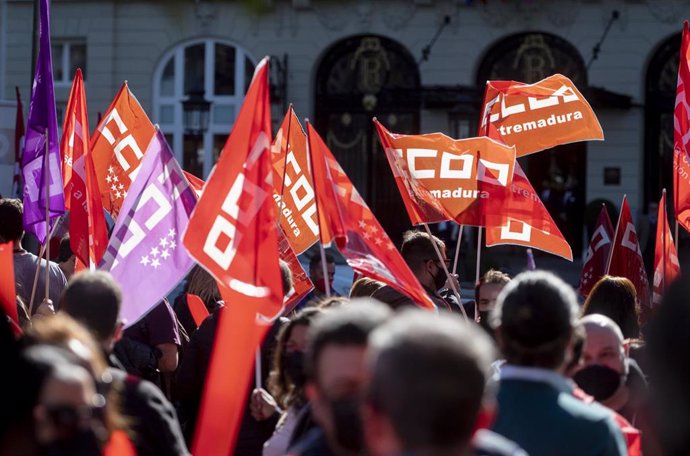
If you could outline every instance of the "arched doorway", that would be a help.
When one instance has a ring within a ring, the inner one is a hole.
[[[477,74],[477,85],[483,88],[487,80],[513,80],[532,84],[557,72],[570,78],[582,92],[587,86],[587,72],[585,64],[577,49],[564,39],[547,33],[530,32],[512,35],[502,39],[491,47],[482,61]],[[551,215],[570,244],[576,257],[580,256],[582,249],[583,226],[585,205],[586,153],[586,143],[581,142],[557,147],[524,157],[519,160],[535,189],[541,196],[544,203]]]
[[[344,39],[331,46],[325,53],[316,73],[315,96],[315,119],[317,128],[352,181],[394,242],[400,240],[400,235],[410,224],[391,172],[372,123],[372,118],[376,117],[394,132],[412,134],[419,133],[420,79],[417,65],[410,53],[399,43],[381,36],[365,35]]]
[[[670,193],[673,185],[672,169],[673,165],[674,127],[673,115],[675,103],[678,68],[681,40],[681,34],[674,34],[659,45],[649,63],[646,76],[645,89],[645,140],[644,171],[644,203],[645,213],[649,203],[657,203],[664,186]],[[671,200],[668,208],[673,208]]]

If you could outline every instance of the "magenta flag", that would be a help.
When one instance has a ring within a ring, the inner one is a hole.
[[[110,240],[99,269],[110,272],[122,287],[123,299],[121,315],[127,327],[132,325],[165,297],[188,273],[194,264],[181,242],[181,238],[197,200],[196,194],[184,176],[181,168],[175,159],[162,133],[157,131],[146,150],[137,175],[126,194]]]
[[[24,220],[24,230],[35,234],[41,243],[45,244],[53,220],[65,213],[57,119],[52,73],[52,66],[50,36],[49,0],[40,0],[40,9],[39,47],[29,110],[22,161]],[[46,171],[46,132],[48,137],[48,155]],[[46,223],[46,205],[48,209],[48,223]],[[46,194],[46,177],[48,181],[48,194]]]

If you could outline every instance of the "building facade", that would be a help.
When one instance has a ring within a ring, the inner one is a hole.
[[[178,0],[140,1],[118,0],[89,1],[53,0],[51,10],[54,74],[59,114],[64,109],[75,67],[84,69],[92,130],[125,79],[152,120],[161,126],[184,168],[202,177],[209,173],[233,123],[255,64],[265,55],[272,56],[271,80],[274,126],[278,124],[290,102],[300,118],[310,118],[394,239],[405,226],[402,206],[370,118],[377,117],[394,133],[443,132],[455,137],[474,136],[486,79],[508,79],[531,83],[557,72],[570,77],[591,103],[604,129],[605,141],[564,146],[523,159],[526,172],[578,254],[582,247],[582,221],[589,221],[603,199],[617,206],[625,193],[636,213],[645,214],[649,203],[658,200],[662,186],[671,187],[674,99],[682,17],[690,12],[689,1],[625,0],[526,0],[522,1],[410,0],[269,0],[243,1]],[[31,80],[33,2],[29,0],[1,0],[0,5],[0,100],[13,100],[15,86],[19,86],[27,107]],[[201,137],[184,131],[182,103],[192,93],[202,93],[211,104],[209,128]],[[594,48],[603,37],[596,60]]]

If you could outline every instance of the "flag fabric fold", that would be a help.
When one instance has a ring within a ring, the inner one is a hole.
[[[433,309],[435,306],[371,211],[366,204],[315,129],[308,122],[307,127],[308,146],[311,156],[312,175],[315,187],[319,221],[322,232],[326,229],[335,239],[339,250],[356,273],[381,281],[412,298],[419,306]]]
[[[83,265],[96,267],[102,258],[108,243],[108,235],[99,188],[90,150],[88,115],[82,74],[81,69],[77,69],[70,94],[65,115],[61,145],[65,206],[70,214],[69,223],[70,245],[75,255]]]
[[[181,244],[181,237],[196,203],[196,195],[184,176],[163,135],[159,130],[150,143],[140,169],[121,207],[121,215],[117,220],[109,243],[99,269],[108,271],[121,286],[123,294],[121,314],[127,326],[132,325],[163,299],[190,271],[195,263]],[[141,280],[149,276],[152,280]]]
[[[16,296],[14,272],[13,247],[13,242],[0,243],[0,308],[14,323],[18,325],[18,318]]]
[[[24,147],[25,127],[23,113],[23,107],[19,90],[19,87],[15,87],[17,108],[16,107],[15,128],[14,148],[15,154],[15,161],[11,194],[14,197],[20,198],[22,195],[22,190],[23,186],[21,177],[22,173],[22,152]]]
[[[686,231],[690,231],[690,152],[689,148],[690,136],[690,91],[686,89],[690,84],[690,32],[688,26],[688,21],[685,21],[683,27],[677,83],[676,97],[674,111],[674,156],[673,167],[674,189],[673,194],[675,219]]]
[[[103,207],[116,219],[131,185],[136,176],[146,149],[155,133],[155,129],[153,125],[125,81],[109,108],[99,123],[96,130],[91,138],[91,151],[100,190]]]
[[[184,244],[195,260],[216,278],[226,305],[220,313],[193,444],[193,454],[208,456],[224,456],[231,454],[239,430],[254,362],[255,351],[269,327],[268,323],[282,312],[284,299],[278,262],[277,222],[272,194],[270,145],[271,131],[268,74],[268,58],[264,58],[258,65],[230,135],[210,176],[184,235]]]
[[[24,223],[25,230],[35,234],[41,244],[45,244],[54,219],[64,214],[65,208],[61,173],[58,130],[52,71],[49,0],[40,0],[40,8],[39,48],[30,104],[22,160]],[[48,220],[46,220],[46,207],[48,207]]]
[[[611,250],[608,261],[607,274],[613,276],[627,277],[634,285],[640,305],[645,308],[649,308],[649,286],[647,276],[639,243],[629,206],[627,202],[627,197],[624,196]]]
[[[285,299],[285,309],[284,314],[288,314],[304,297],[312,291],[314,287],[306,272],[299,261],[288,240],[287,236],[279,229],[279,245],[280,259],[286,262],[291,272],[293,284],[293,288],[290,293]]]
[[[666,191],[664,190],[659,204],[654,261],[654,269],[652,299],[652,305],[656,305],[660,304],[663,294],[668,287],[680,274],[680,265],[675,245],[668,222],[666,207]]]
[[[593,287],[606,273],[607,263],[614,234],[614,229],[606,208],[603,204],[602,208],[597,220],[594,231],[585,255],[583,267],[579,282],[578,291],[583,297],[587,297]]]

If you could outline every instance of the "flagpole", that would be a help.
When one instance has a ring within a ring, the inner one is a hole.
[[[460,249],[463,231],[463,225],[461,224],[460,223],[459,228],[458,237],[456,245],[454,261],[453,268],[453,274],[457,274],[457,268]]]
[[[285,153],[283,174],[282,178],[280,195],[281,199],[281,207],[283,204],[286,172],[287,170],[287,162],[290,145],[291,119],[292,121],[292,104],[290,104],[288,110],[289,115],[288,122],[288,130],[286,136],[286,151]]]
[[[617,234],[620,226],[620,222],[622,217],[623,204],[622,203],[619,212],[619,216],[614,233],[613,242],[610,249],[607,262],[607,266],[605,272],[608,275],[610,268],[615,247],[615,243],[617,238]],[[624,194],[623,200],[624,202],[628,194]]]
[[[479,226],[478,228],[477,243],[477,251],[476,266],[475,283],[478,283],[480,279],[480,267],[481,253],[482,233],[483,227]]]
[[[319,244],[322,270],[326,295],[327,297],[331,297],[331,292],[326,261],[326,257],[323,240],[321,225],[320,210],[318,200],[316,197],[316,185],[314,185],[315,203],[317,220],[317,224],[319,229]],[[309,162],[312,170],[314,169],[312,152],[311,154],[310,142],[309,127],[308,129],[309,120],[305,119],[306,128],[307,144],[306,150],[309,158]]]
[[[427,223],[422,223],[425,229],[430,238],[430,241],[437,255],[442,266],[442,268],[448,278],[448,282],[453,293],[458,300],[458,305],[464,317],[468,319],[461,300],[460,295],[455,283],[448,270],[444,260],[431,232],[429,227]]]
[[[255,355],[255,382],[256,388],[261,389],[262,387],[261,363],[261,347],[260,345],[256,348]]]
[[[33,302],[35,297],[40,269],[41,260],[45,253],[45,245],[42,245],[39,253],[37,265],[34,278],[31,296],[29,303],[29,311],[28,313],[30,317],[32,312],[33,306]]]
[[[44,181],[45,191],[45,212],[46,234],[47,236],[45,244],[46,248],[46,253],[45,260],[46,258],[45,281],[45,300],[49,300],[49,289],[50,279],[49,275],[50,247],[51,230],[50,223],[50,198],[49,175],[48,171],[49,165],[49,139],[48,130],[46,127],[45,132]]]

